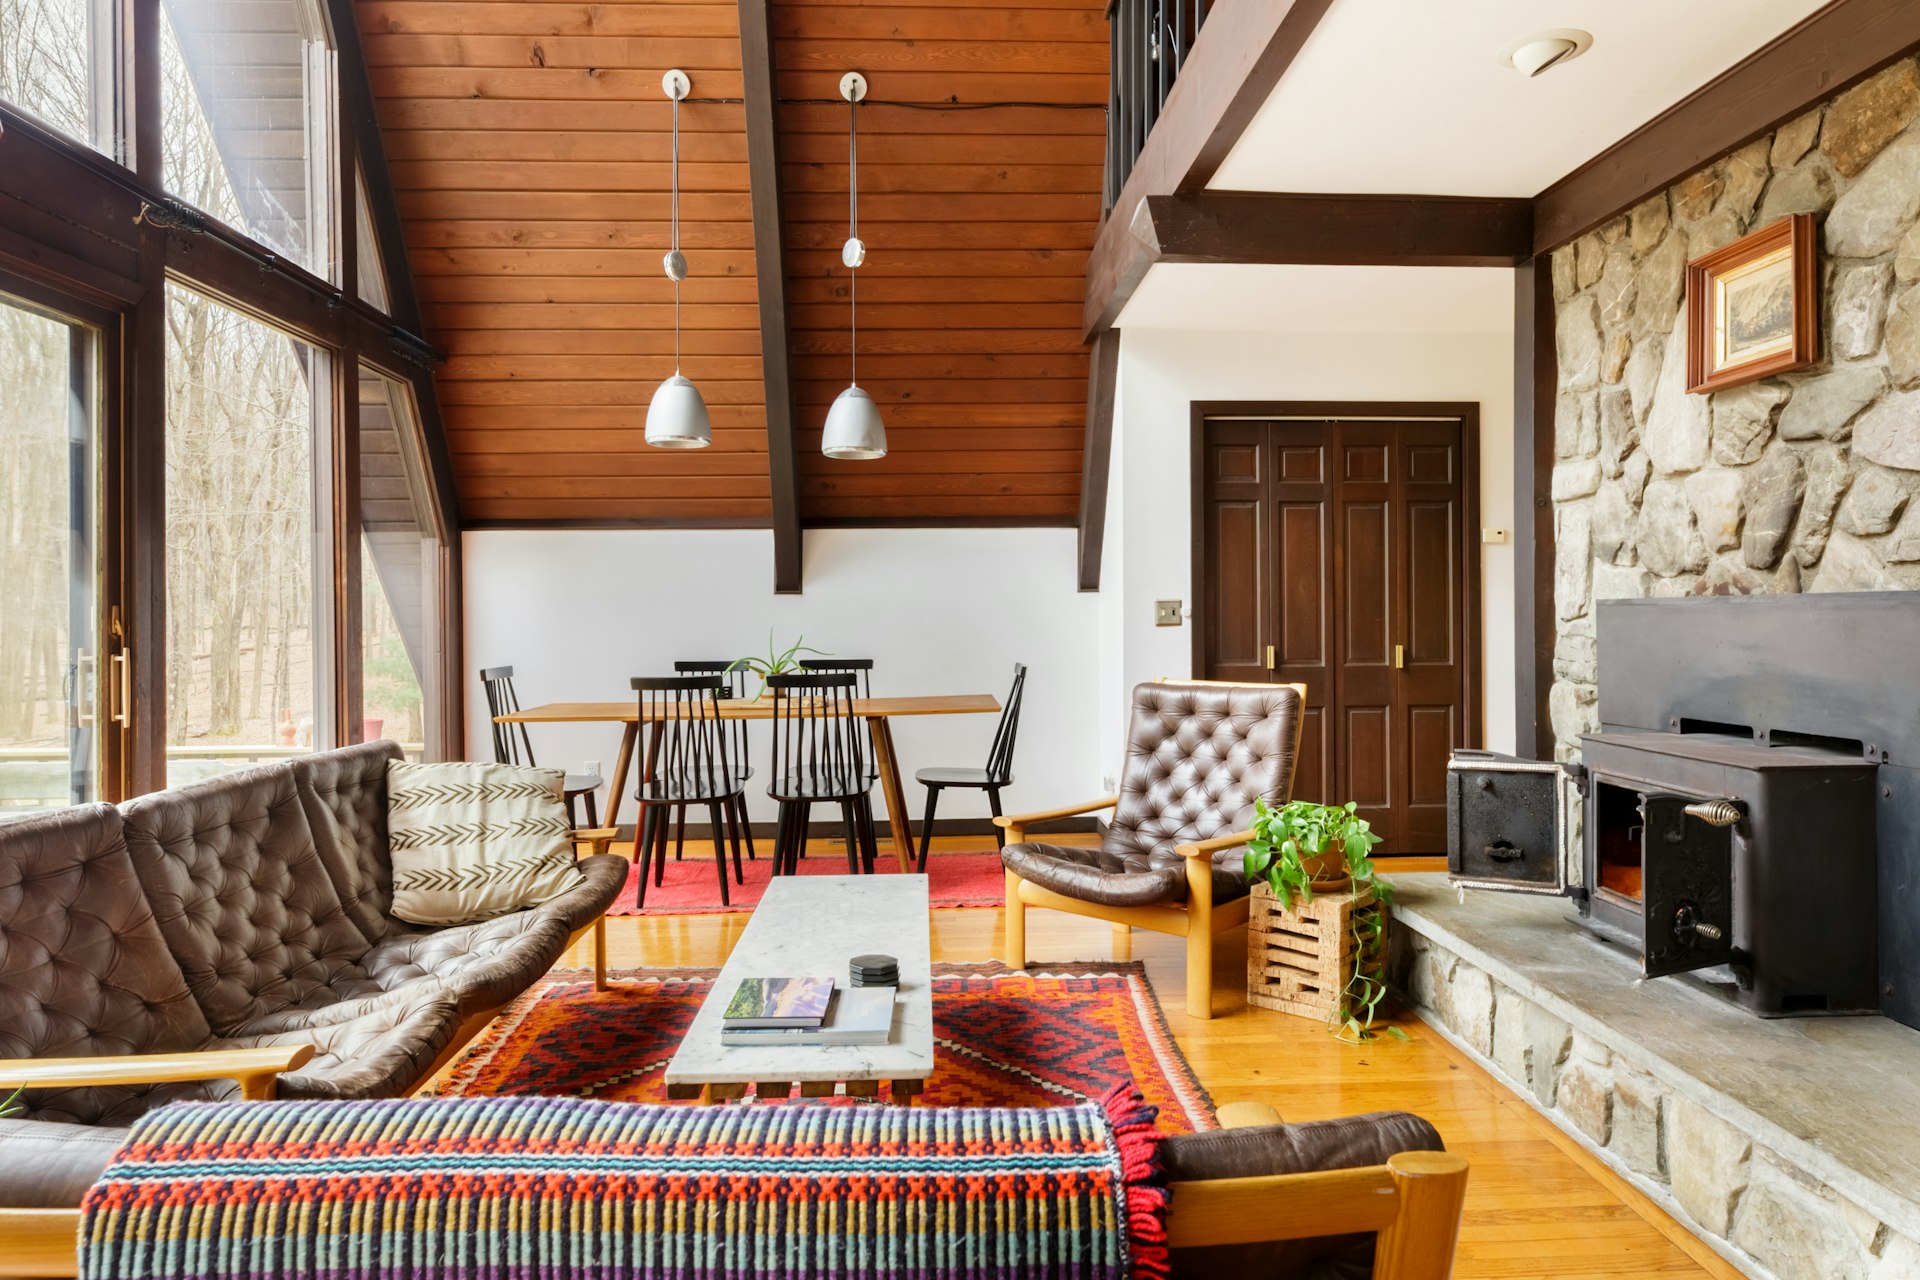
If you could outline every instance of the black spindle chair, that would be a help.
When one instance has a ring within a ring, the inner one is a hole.
[[[686,675],[711,675],[721,683],[720,700],[746,700],[746,670],[727,660],[683,660],[674,662],[675,673]],[[744,784],[753,777],[747,738],[747,721],[735,718],[726,724],[731,737],[731,757],[735,766],[737,780]],[[736,801],[734,819],[744,838],[747,859],[755,860],[756,853],[747,813],[744,791]],[[684,808],[676,827],[674,856],[676,861],[681,860],[684,843]]]
[[[773,745],[768,795],[780,803],[774,874],[794,874],[815,803],[838,804],[845,825],[850,873],[873,872],[878,847],[869,792],[873,782],[868,734],[854,706],[858,679],[851,673],[770,676],[765,682],[773,697]]]
[[[1027,667],[1016,662],[1011,689],[1003,708],[985,769],[930,767],[917,771],[914,778],[927,788],[927,800],[921,835],[917,869],[923,874],[926,869],[940,792],[948,787],[985,790],[992,816],[1002,816],[1000,790],[1014,781],[1011,770]],[[998,844],[1004,849],[1006,831],[996,824],[993,830]]]
[[[640,722],[654,727],[657,735],[636,792],[643,816],[636,849],[640,856],[637,904],[643,907],[650,869],[655,887],[663,881],[669,811],[678,809],[682,823],[688,806],[704,806],[710,818],[716,867],[723,905],[730,905],[725,854],[731,837],[735,881],[744,884],[737,816],[744,784],[738,776],[740,765],[732,756],[730,737],[717,711],[724,684],[708,675],[666,677],[635,677],[629,682],[638,695]]]
[[[521,708],[514,685],[514,667],[499,666],[480,670],[490,711],[492,738],[496,763],[537,767],[526,724],[522,722],[501,723],[498,716],[519,712]],[[597,774],[569,774],[564,779],[564,797],[570,825],[579,827],[575,806],[576,798],[584,798],[588,828],[598,827],[597,808],[597,791],[605,780]]]

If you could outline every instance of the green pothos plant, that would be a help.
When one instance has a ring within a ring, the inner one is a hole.
[[[754,672],[759,679],[761,687],[755,699],[765,696],[767,680],[773,676],[789,673],[799,669],[801,661],[799,655],[803,653],[819,656],[828,656],[825,652],[804,645],[804,637],[800,637],[794,644],[784,650],[777,649],[770,629],[768,641],[768,650],[765,656],[750,656],[737,659],[728,667],[728,671],[745,670]]]
[[[1387,990],[1383,977],[1387,918],[1393,892],[1391,884],[1378,877],[1370,853],[1382,838],[1372,833],[1368,821],[1358,816],[1355,802],[1336,807],[1295,800],[1276,808],[1256,799],[1255,836],[1246,846],[1245,867],[1249,882],[1265,882],[1284,911],[1313,899],[1313,882],[1343,867],[1356,895],[1370,889],[1374,901],[1349,916],[1356,949],[1352,976],[1329,1016],[1329,1025],[1337,1037],[1358,1042],[1376,1038],[1375,1017]],[[1384,1031],[1398,1038],[1407,1038],[1398,1027],[1388,1026]]]

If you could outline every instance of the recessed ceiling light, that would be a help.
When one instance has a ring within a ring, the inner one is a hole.
[[[1526,36],[1503,49],[1497,57],[1500,63],[1531,78],[1580,56],[1591,46],[1593,37],[1586,31],[1575,29],[1554,29]]]

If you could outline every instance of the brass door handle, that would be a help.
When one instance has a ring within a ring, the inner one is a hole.
[[[1405,665],[1404,658],[1404,645],[1400,644],[1396,644],[1394,648],[1394,667],[1397,669],[1403,669]]]
[[[1265,666],[1268,671],[1273,671],[1276,667],[1276,646],[1269,644],[1265,646]]]

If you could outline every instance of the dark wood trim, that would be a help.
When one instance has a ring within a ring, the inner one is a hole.
[[[1134,234],[1153,262],[1510,267],[1532,253],[1532,203],[1527,199],[1396,195],[1339,195],[1223,192],[1148,197],[1135,216]]]
[[[808,529],[856,529],[863,528],[886,529],[935,528],[1077,528],[1077,516],[1005,516],[975,515],[969,516],[836,517],[811,517],[805,522]]]
[[[1099,591],[1101,574],[1121,332],[1110,329],[1095,337],[1089,361],[1089,381],[1078,516],[1077,565],[1079,591]]]
[[[1835,0],[1549,187],[1536,196],[1533,251],[1544,255],[1727,154],[1920,47],[1920,7],[1911,0]]]
[[[1485,648],[1483,637],[1484,557],[1478,539],[1480,504],[1481,411],[1478,402],[1374,401],[1195,401],[1190,404],[1189,445],[1190,551],[1191,574],[1187,597],[1193,602],[1203,601],[1208,561],[1204,543],[1204,491],[1203,444],[1207,421],[1234,418],[1270,420],[1315,419],[1350,421],[1426,419],[1460,421],[1462,430],[1463,573],[1462,578],[1463,713],[1462,732],[1465,746],[1484,746]],[[1196,602],[1190,630],[1190,672],[1197,677],[1203,673],[1205,657],[1204,614]]]
[[[770,529],[769,520],[752,518],[716,518],[712,519],[621,517],[584,519],[524,519],[470,518],[464,521],[462,527],[465,532],[499,531],[680,529]]]
[[[790,364],[791,354],[780,184],[780,152],[774,45],[770,29],[771,0],[739,0],[745,119],[768,438],[768,462],[774,538],[774,592],[781,594],[800,593],[803,583],[802,527],[794,432],[798,416]]]
[[[439,563],[439,606],[438,633],[441,643],[440,686],[441,758],[447,760],[467,759],[465,735],[466,719],[466,685],[464,639],[464,550],[462,538],[457,535],[441,544]]]
[[[1089,340],[1112,325],[1125,299],[1116,304],[1115,281],[1131,255],[1127,244],[1136,208],[1147,196],[1195,192],[1205,187],[1329,8],[1333,0],[1219,0],[1212,7],[1188,57],[1098,237],[1088,268],[1083,336]]]
[[[1515,271],[1514,356],[1514,527],[1512,531],[1515,629],[1515,751],[1522,756],[1550,760],[1554,744],[1549,698],[1552,684],[1556,621],[1553,595],[1555,544],[1551,482],[1554,459],[1554,419],[1557,389],[1557,358],[1551,260],[1543,254]]]

